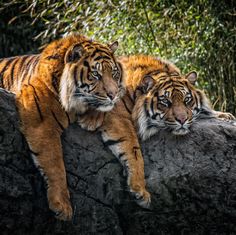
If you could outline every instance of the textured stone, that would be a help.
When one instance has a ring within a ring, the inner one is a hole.
[[[38,171],[34,166],[29,153],[27,144],[19,129],[19,121],[14,103],[14,95],[0,89],[0,228],[1,234],[81,234],[111,234],[115,235],[126,234],[153,234],[236,234],[236,127],[233,122],[227,122],[214,119],[200,121],[192,127],[192,131],[189,135],[181,137],[174,136],[164,131],[142,144],[144,158],[147,187],[152,195],[152,204],[150,209],[143,209],[138,206],[128,192],[122,167],[109,150],[105,148],[98,133],[84,131],[75,124],[71,125],[64,133],[62,137],[65,164],[67,172],[68,182],[74,209],[74,215],[73,222],[64,222],[54,219],[53,214],[48,208],[46,194],[43,181]]]

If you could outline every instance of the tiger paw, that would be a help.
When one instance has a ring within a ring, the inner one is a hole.
[[[140,206],[144,208],[149,208],[151,203],[151,196],[149,192],[144,188],[144,189],[137,191],[131,190],[132,195],[134,195],[136,203]]]
[[[217,113],[217,117],[221,119],[228,120],[235,120],[236,119],[231,113],[225,112],[215,112]]]
[[[93,110],[89,110],[84,114],[78,116],[78,122],[81,127],[86,130],[90,131],[94,131],[98,129],[102,124],[104,119],[104,113],[97,111]]]
[[[58,194],[52,189],[50,190],[49,188],[48,193],[48,197],[49,207],[54,213],[55,211],[55,216],[57,219],[67,221],[72,219],[72,209],[69,197],[69,193],[68,192],[64,193],[58,193]]]

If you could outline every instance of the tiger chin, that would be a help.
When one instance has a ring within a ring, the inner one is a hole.
[[[210,118],[215,117],[223,119],[230,120],[235,118],[232,114],[228,113],[220,112],[213,110],[209,101],[203,91],[198,89],[194,86],[197,80],[197,74],[194,70],[185,75],[181,75],[180,70],[173,64],[167,61],[148,56],[138,55],[140,56],[133,56],[123,59],[124,66],[128,71],[128,79],[132,80],[132,85],[136,79],[136,86],[134,90],[135,102],[132,115],[134,121],[139,134],[142,139],[145,140],[155,134],[161,129],[165,129],[175,135],[182,136],[189,133],[192,124],[201,118]]]
[[[114,106],[123,95],[125,91],[123,77],[123,71],[121,65],[114,56],[118,43],[104,44],[91,40],[82,35],[74,34],[55,41],[49,44],[40,54],[34,55],[17,56],[0,60],[0,87],[10,91],[16,94],[16,103],[20,118],[21,124],[21,129],[28,143],[35,164],[39,169],[44,178],[47,188],[47,193],[49,208],[56,213],[56,218],[63,220],[70,220],[72,217],[72,209],[70,201],[70,195],[67,186],[66,173],[63,158],[61,142],[60,138],[63,131],[71,123],[77,121],[77,115],[84,115],[85,120],[89,119],[85,116],[95,112],[99,112],[94,124],[98,127],[102,125],[103,117],[103,113],[112,110]]]

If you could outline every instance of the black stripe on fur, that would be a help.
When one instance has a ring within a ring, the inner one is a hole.
[[[123,142],[125,141],[125,139],[121,137],[122,138],[120,138],[117,140],[110,140],[104,141],[104,145],[105,147],[109,147]]]

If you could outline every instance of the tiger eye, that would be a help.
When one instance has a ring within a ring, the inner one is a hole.
[[[192,99],[191,97],[185,97],[184,101],[187,105]]]
[[[171,104],[171,102],[163,96],[159,96],[161,97],[158,97],[159,101],[158,103],[167,107],[169,107]]]
[[[93,71],[92,73],[94,76],[98,76],[99,75],[97,71]]]

